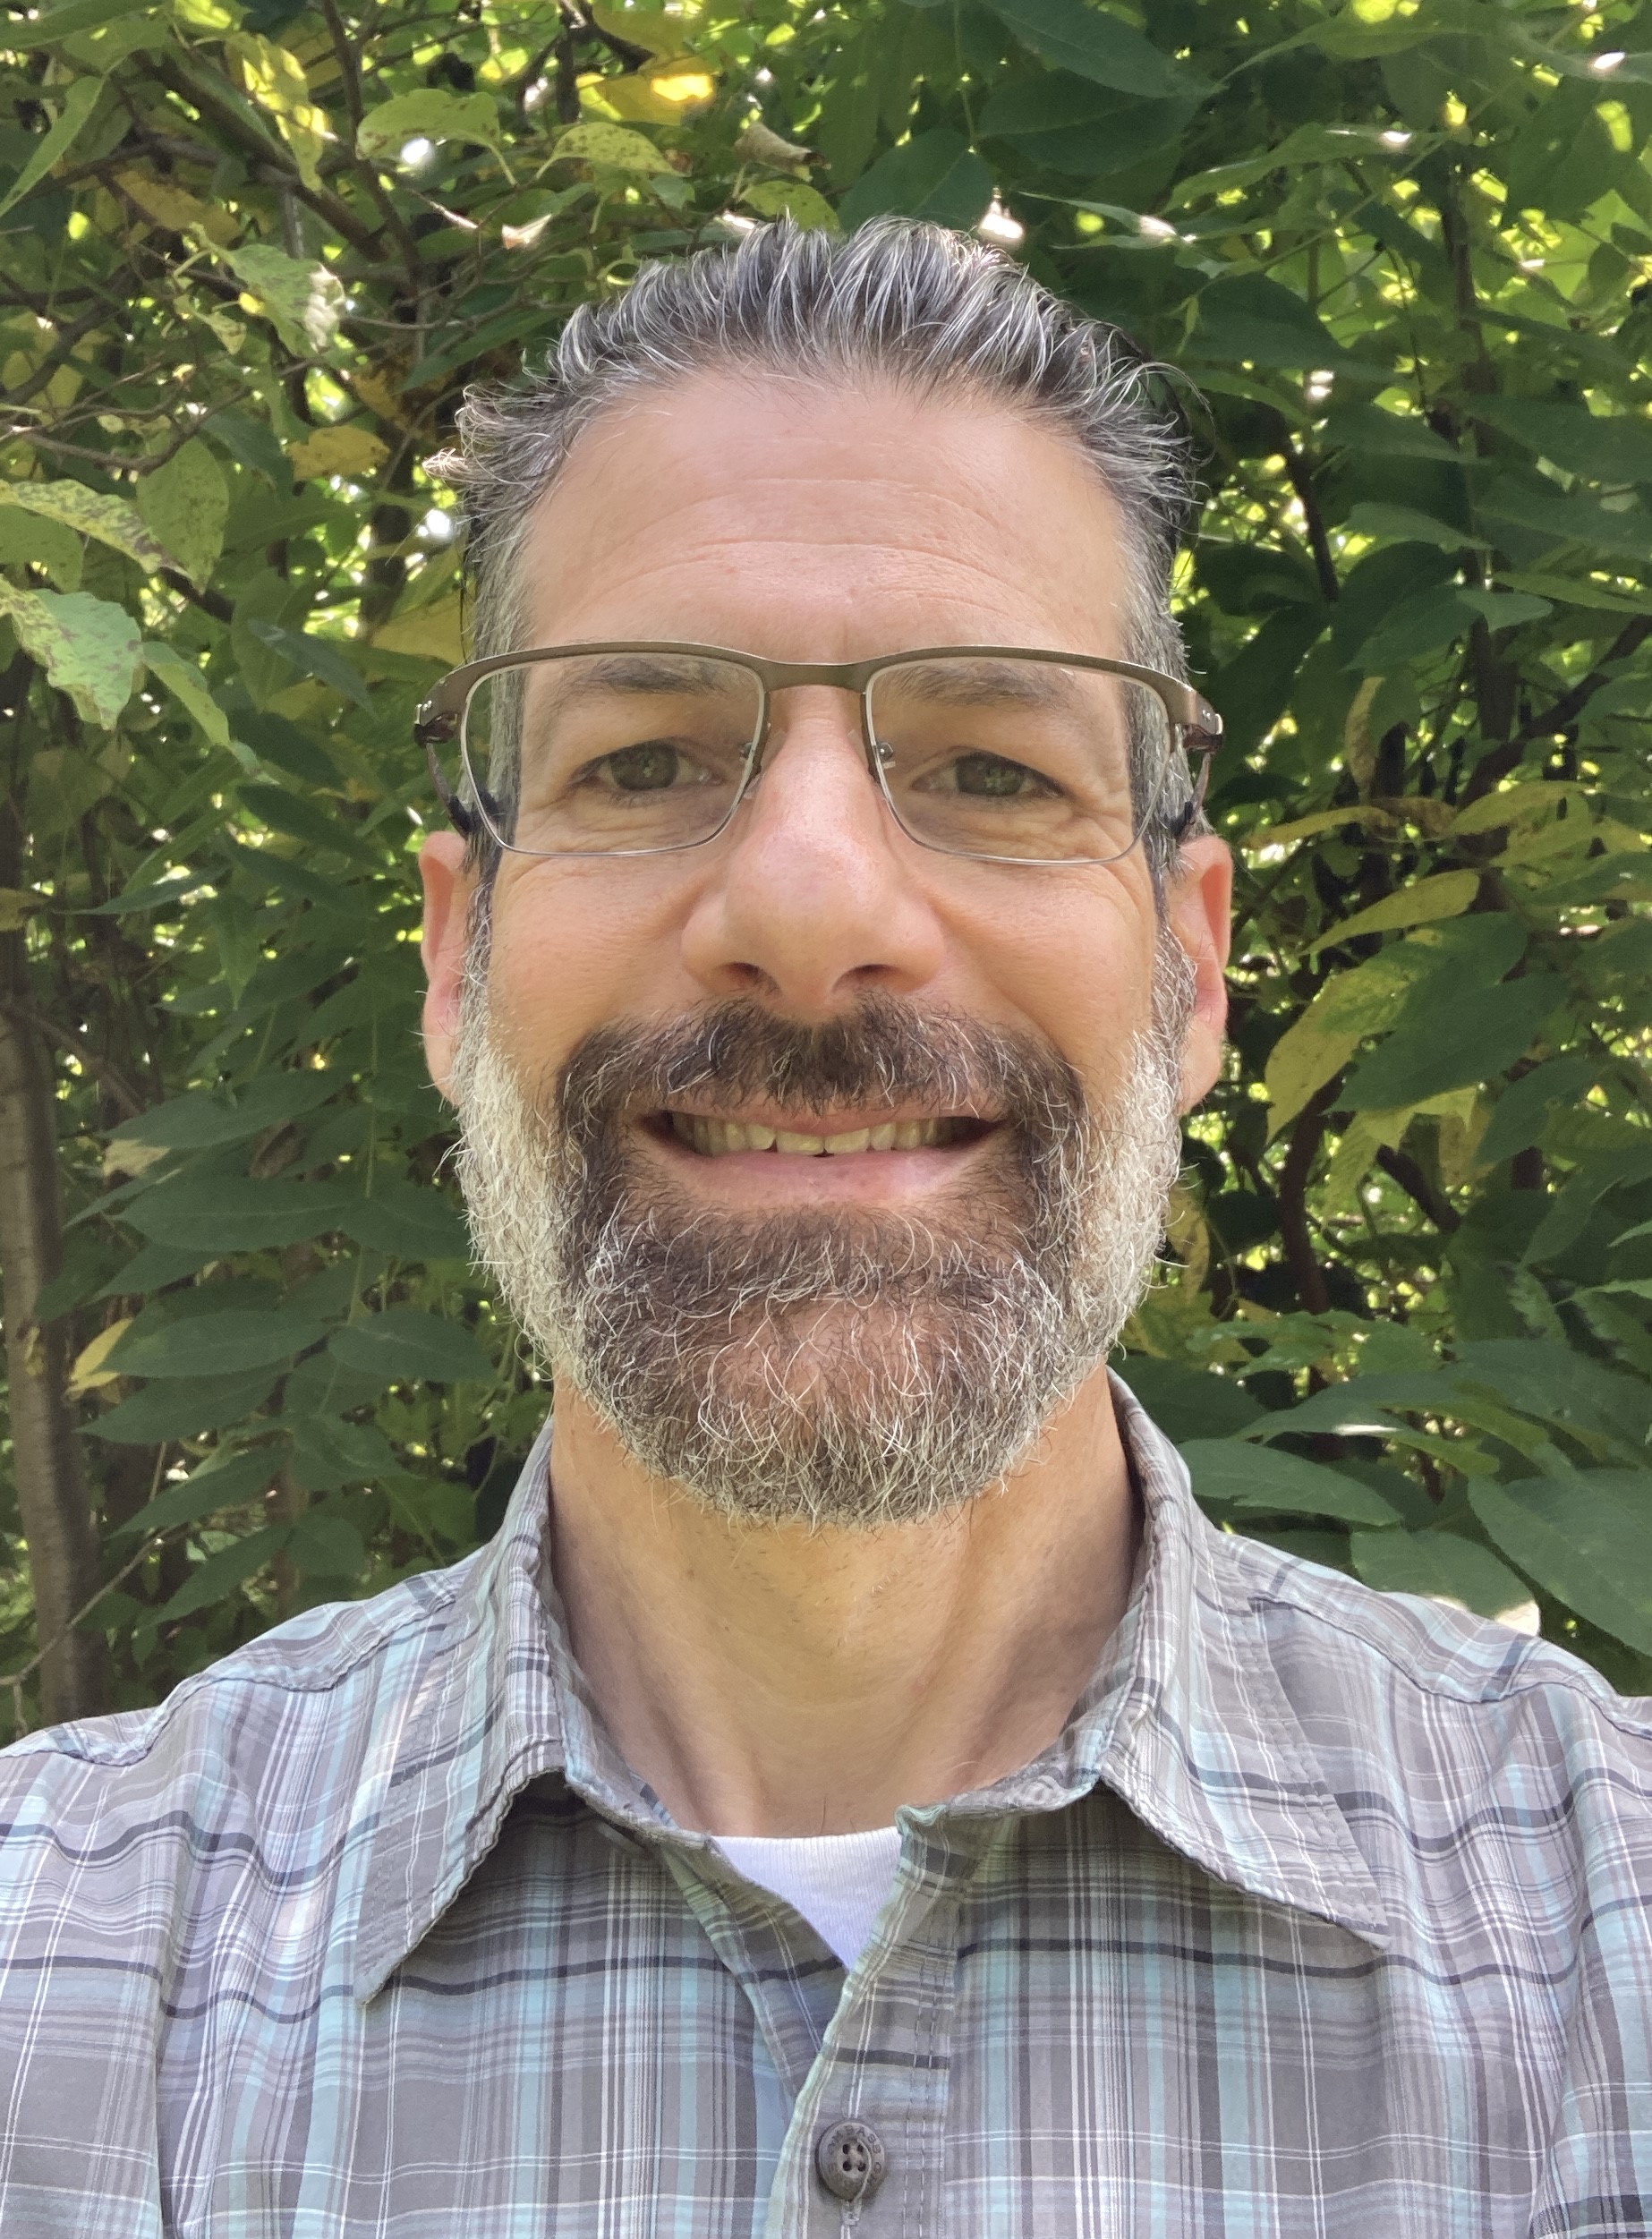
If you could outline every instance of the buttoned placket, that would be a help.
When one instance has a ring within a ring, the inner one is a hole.
[[[749,2000],[792,2111],[771,2191],[763,2239],[834,2239],[849,2230],[866,2239],[928,2239],[940,2232],[961,1906],[970,1882],[990,1846],[1013,1828],[1015,1816],[934,1812],[901,1811],[902,1849],[895,1884],[864,1951],[847,1975],[814,1929],[782,1899],[745,1880],[710,1840],[659,1828],[649,1836],[709,1940]],[[824,2183],[818,2159],[822,2140],[846,2124],[869,2131],[883,2161],[876,2184],[857,2199],[839,2198]]]

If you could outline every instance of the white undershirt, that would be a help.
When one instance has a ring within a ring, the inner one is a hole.
[[[804,1838],[715,1837],[719,1847],[743,1877],[785,1900],[812,1925],[847,1970],[853,1968],[894,1881],[900,1852],[900,1831],[894,1826],[864,1832]]]

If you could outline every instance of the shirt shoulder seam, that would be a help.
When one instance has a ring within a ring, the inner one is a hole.
[[[1642,1740],[1652,1739],[1652,1720],[1624,1717],[1620,1711],[1626,1699],[1592,1683],[1587,1676],[1546,1660],[1538,1666],[1542,1648],[1554,1643],[1523,1642],[1514,1661],[1477,1689],[1468,1689],[1446,1673],[1423,1670],[1375,1629],[1281,1587],[1277,1578],[1269,1586],[1248,1588],[1252,1605],[1268,1603],[1303,1616],[1381,1658],[1384,1664],[1422,1692],[1471,1706],[1492,1705],[1518,1694],[1523,1695],[1557,1687],[1580,1698],[1616,1730]]]

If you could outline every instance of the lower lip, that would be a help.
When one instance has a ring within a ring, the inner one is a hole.
[[[643,1128],[643,1139],[670,1161],[674,1171],[707,1196],[741,1205],[871,1204],[907,1201],[955,1186],[997,1136],[996,1128],[966,1143],[905,1151],[867,1152],[815,1155],[750,1151],[709,1155],[694,1151],[677,1138]]]

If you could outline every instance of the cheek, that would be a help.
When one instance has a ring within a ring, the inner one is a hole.
[[[496,1033],[508,1050],[532,1064],[558,1066],[594,1029],[618,1017],[651,1016],[685,1000],[675,968],[684,905],[657,877],[646,881],[627,869],[564,863],[527,864],[502,873],[494,897],[489,1002]]]
[[[1069,1060],[1093,1094],[1106,1095],[1125,1070],[1131,1037],[1150,1023],[1157,923],[1150,881],[1128,876],[1128,865],[1006,874],[1001,868],[997,884],[975,898],[972,907],[948,912],[956,953],[972,960],[979,1008],[1030,1027]]]

